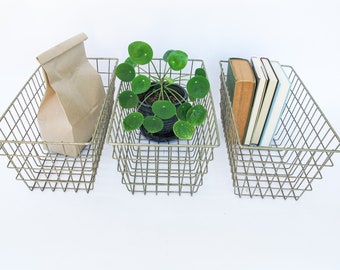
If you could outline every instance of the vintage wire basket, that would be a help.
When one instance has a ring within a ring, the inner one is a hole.
[[[37,114],[40,104],[45,92],[45,82],[42,67],[38,67],[10,105],[0,119],[0,155],[6,156],[9,160],[8,167],[16,170],[18,180],[22,180],[30,190],[39,189],[42,191],[46,189],[54,191],[60,189],[64,191],[69,190],[85,190],[88,192],[93,189],[97,169],[106,135],[108,125],[112,110],[113,101],[115,76],[114,71],[117,64],[118,60],[114,58],[89,58],[90,63],[94,66],[102,78],[106,95],[105,101],[96,127],[91,140],[86,145],[80,155],[76,158],[69,157],[61,154],[50,153],[47,146],[53,144],[58,144],[64,147],[68,145],[84,145],[84,143],[52,142],[46,142],[41,139],[37,122]]]
[[[322,178],[321,172],[323,168],[333,166],[331,158],[334,153],[339,152],[340,139],[297,74],[291,66],[282,66],[291,82],[290,93],[274,137],[269,147],[247,146],[241,145],[238,135],[226,84],[228,61],[220,61],[221,75],[221,100],[220,104],[222,120],[229,158],[234,189],[234,193],[239,196],[282,198],[293,198],[298,200],[304,192],[312,190],[312,180]]]
[[[195,134],[191,140],[181,140],[177,139],[167,142],[156,142],[148,139],[142,135],[140,131],[126,132],[121,125],[124,118],[131,110],[123,109],[119,106],[118,101],[115,102],[108,133],[108,143],[113,146],[113,158],[118,161],[118,170],[122,175],[122,183],[126,185],[127,189],[132,192],[155,193],[176,193],[180,194],[185,193],[195,194],[203,182],[203,175],[208,172],[208,163],[214,158],[213,151],[215,147],[219,146],[220,142],[217,125],[216,114],[211,93],[209,92],[205,98],[197,101],[206,107],[208,112],[207,118],[202,126],[197,127]],[[185,69],[180,71],[181,75],[187,75],[184,80],[180,81],[180,85],[185,86],[187,81],[193,76],[196,68],[204,68],[204,63],[200,60],[189,60]],[[149,72],[154,73],[163,71],[166,64],[162,59],[153,59],[154,66],[150,64],[147,67]],[[121,82],[118,93],[130,88],[130,83]],[[180,72],[171,72],[170,77],[177,78]],[[149,74],[139,70],[136,71],[140,74]]]

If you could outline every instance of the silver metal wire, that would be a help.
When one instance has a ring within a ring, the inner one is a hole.
[[[226,84],[228,61],[220,61],[221,73],[220,77],[221,85],[221,99],[220,104],[224,133],[226,141],[233,182],[234,193],[239,196],[282,198],[293,198],[298,200],[304,192],[312,190],[312,183],[314,179],[322,179],[321,170],[325,167],[333,166],[331,159],[333,154],[340,151],[340,139],[292,67],[287,65],[283,67],[291,83],[290,95],[286,104],[273,140],[269,147],[247,146],[241,145],[238,135]]]
[[[84,145],[84,143],[58,142],[47,142],[41,140],[40,134],[37,122],[37,113],[46,88],[42,67],[39,66],[1,117],[0,122],[0,155],[6,156],[9,160],[8,167],[16,170],[17,174],[16,178],[24,182],[30,190],[39,189],[42,191],[46,189],[55,190],[60,189],[64,191],[72,189],[73,191],[84,190],[88,192],[93,189],[96,174],[105,138],[110,116],[112,111],[113,99],[115,88],[114,84],[115,78],[114,70],[118,62],[117,58],[89,58],[90,63],[94,66],[102,78],[106,95],[105,101],[96,127],[91,141],[87,143],[80,155],[76,158],[72,158],[61,154],[57,154],[49,152],[49,145],[56,144],[66,147],[68,145]]]
[[[169,142],[162,142],[160,143],[148,140],[139,131],[125,132],[122,126],[122,122],[125,116],[134,109],[122,109],[119,105],[116,98],[108,132],[108,143],[113,146],[113,158],[118,161],[118,170],[122,175],[122,183],[126,185],[127,189],[132,192],[142,192],[145,194],[149,192],[158,193],[188,193],[192,194],[196,192],[203,183],[203,175],[208,172],[208,164],[214,157],[213,152],[214,148],[220,145],[220,140],[217,125],[216,114],[211,93],[209,92],[205,98],[196,102],[204,105],[207,109],[208,113],[207,118],[202,126],[197,127],[195,134],[191,140],[181,140],[177,139]],[[173,72],[168,75],[174,79],[181,75],[183,79],[179,82],[184,87],[187,81],[193,76],[196,68],[205,68],[202,60],[189,60],[186,68],[179,72]],[[150,72],[154,74],[158,73],[163,74],[167,64],[161,59],[154,59],[152,63],[147,66],[147,71],[137,68],[137,73],[146,75]],[[130,83],[121,82],[118,93],[131,88]]]

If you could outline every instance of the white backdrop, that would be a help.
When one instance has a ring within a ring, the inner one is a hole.
[[[163,269],[269,269],[315,269],[340,270],[340,184],[339,180],[340,164],[339,154],[334,157],[335,167],[326,169],[323,174],[325,180],[313,182],[314,191],[305,193],[299,201],[237,198],[233,193],[231,178],[219,115],[219,61],[234,56],[240,57],[265,56],[293,66],[336,130],[340,132],[338,117],[340,68],[339,4],[337,0],[309,1],[288,0],[283,1],[257,0],[221,1],[181,0],[163,1],[143,0],[105,1],[75,1],[2,0],[0,6],[0,114],[4,111],[37,66],[36,56],[52,46],[80,32],[86,33],[89,37],[85,44],[88,56],[126,58],[126,46],[133,40],[145,40],[154,47],[155,55],[161,57],[166,49],[181,49],[188,52],[190,58],[199,58],[205,61],[217,109],[222,146],[215,150],[215,160],[209,164],[209,173],[204,178],[204,184],[194,196],[130,194],[122,184],[114,162],[111,158],[111,147],[105,146],[94,189],[90,194],[69,192],[29,191],[23,183],[16,181],[14,172],[6,167],[6,157],[0,157],[0,269],[8,270],[17,269],[30,270],[51,269]]]

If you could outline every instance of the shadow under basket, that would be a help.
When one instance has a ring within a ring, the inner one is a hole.
[[[118,166],[118,170],[122,176],[122,182],[132,194],[136,192],[149,193],[175,193],[179,194],[186,193],[192,194],[198,191],[199,187],[203,184],[203,177],[208,171],[208,163],[214,159],[213,151],[220,143],[217,126],[216,115],[211,93],[209,92],[205,98],[195,101],[204,105],[207,110],[207,118],[203,124],[197,127],[193,138],[189,140],[181,140],[176,138],[172,140],[164,142],[159,142],[146,138],[139,129],[128,133],[122,128],[122,122],[126,115],[133,111],[133,109],[122,109],[116,98],[113,110],[108,133],[108,143],[113,146],[113,159],[117,160]],[[194,74],[196,68],[204,68],[204,63],[200,60],[189,60],[187,65],[184,70],[177,72],[173,71],[168,75],[175,79],[180,75],[186,78],[178,83],[185,87],[186,83]],[[153,59],[153,65],[142,66],[148,70],[147,74],[143,69],[136,67],[137,73],[147,75],[148,73],[155,74],[165,70],[164,65],[168,64],[161,59]],[[126,90],[131,89],[130,83],[121,82],[119,89],[118,94]],[[155,66],[158,70],[154,70]]]
[[[39,189],[42,191],[46,189],[54,191],[60,189],[64,191],[69,190],[84,190],[88,192],[94,188],[95,177],[97,170],[106,135],[108,125],[112,110],[115,78],[114,71],[118,61],[116,58],[89,58],[90,62],[101,76],[106,94],[105,100],[101,113],[91,140],[85,146],[80,155],[76,158],[69,157],[61,154],[51,153],[47,150],[49,145],[56,144],[66,147],[68,145],[84,145],[84,143],[50,142],[41,141],[37,120],[37,113],[46,88],[42,67],[39,66],[7,109],[0,119],[0,155],[6,156],[9,160],[8,167],[16,170],[17,174],[16,178],[23,181],[30,190]]]
[[[325,167],[333,166],[331,158],[334,153],[339,152],[340,139],[292,67],[288,66],[283,66],[285,72],[289,78],[291,85],[290,93],[285,106],[272,141],[269,147],[251,146],[241,145],[238,135],[226,84],[228,65],[228,61],[220,61],[221,75],[221,114],[232,176],[234,193],[239,196],[282,198],[293,198],[298,200],[305,191],[311,191],[313,179],[322,179],[321,170]]]

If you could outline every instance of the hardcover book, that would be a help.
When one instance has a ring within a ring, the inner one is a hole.
[[[256,123],[255,127],[251,141],[251,144],[259,145],[263,130],[270,108],[274,95],[278,81],[277,77],[272,67],[268,58],[266,58],[262,57],[261,60],[267,74],[268,78],[268,82],[265,95],[262,103],[257,122]]]
[[[249,121],[247,131],[245,138],[244,144],[247,145],[251,144],[251,139],[254,133],[254,131],[255,125],[258,119],[260,110],[264,97],[268,81],[268,77],[260,59],[260,58],[256,57],[252,57],[251,60],[252,65],[255,77],[256,77],[256,87],[254,99],[252,107]]]
[[[271,61],[272,67],[278,79],[278,83],[276,89],[272,102],[267,118],[261,138],[260,143],[261,146],[269,146],[271,142],[275,132],[277,126],[283,111],[287,99],[291,84],[287,76],[281,66],[279,62],[275,61]]]
[[[256,83],[254,74],[251,66],[249,61],[245,59],[237,58],[230,58],[228,67],[227,76],[227,85],[232,105],[232,110],[234,115],[236,126],[238,133],[240,141],[243,145],[244,141],[246,132],[253,100],[255,89],[255,85]]]

